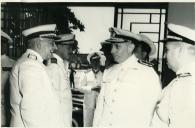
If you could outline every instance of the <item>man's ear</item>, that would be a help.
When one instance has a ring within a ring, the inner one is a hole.
[[[179,53],[177,53],[178,55],[179,58],[181,54],[182,56],[183,54],[183,52],[184,54],[187,49],[186,44],[185,44],[181,42],[177,43],[179,44],[175,44],[175,51]]]
[[[128,53],[132,53],[133,52],[135,48],[135,44],[130,42],[130,43],[127,44],[128,49]]]
[[[195,55],[195,46],[193,45],[191,45],[188,47],[188,52],[189,50],[190,54]]]
[[[38,37],[37,39],[35,39],[36,48],[39,50],[40,50],[42,46],[41,41]]]

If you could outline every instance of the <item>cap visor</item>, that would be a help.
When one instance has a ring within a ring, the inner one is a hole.
[[[43,36],[40,38],[45,38],[57,40],[60,38],[56,36]]]
[[[165,43],[171,41],[181,41],[179,40],[170,38],[166,38],[162,40],[159,40],[159,42],[161,42]]]
[[[111,38],[104,41],[108,42],[108,44],[111,43],[124,43],[126,41],[122,40],[114,39]]]

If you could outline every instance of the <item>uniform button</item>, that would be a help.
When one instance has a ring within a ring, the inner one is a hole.
[[[111,110],[110,114],[112,115],[113,113]]]
[[[109,122],[109,126],[112,126],[111,122],[110,124]]]
[[[114,92],[117,92],[117,89],[114,89]]]
[[[112,102],[114,103],[115,101],[113,98]]]

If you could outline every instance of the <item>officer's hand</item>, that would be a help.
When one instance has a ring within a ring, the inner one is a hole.
[[[96,53],[100,56],[100,64],[101,66],[105,66],[106,58],[104,54],[101,52]]]
[[[94,52],[92,53],[87,56],[87,61],[88,59],[89,64],[91,64],[91,57],[94,57],[95,54],[98,56],[100,63],[101,66],[105,66],[106,57],[105,56],[103,53],[104,52]]]

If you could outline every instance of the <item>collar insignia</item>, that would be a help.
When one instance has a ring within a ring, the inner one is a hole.
[[[139,63],[143,65],[145,65],[149,67],[153,67],[155,65],[153,63],[143,60],[138,60],[138,64]]]
[[[176,77],[180,78],[192,76],[190,73],[181,73],[176,75],[178,76]]]

